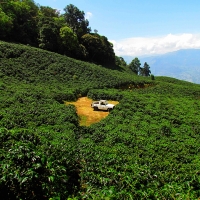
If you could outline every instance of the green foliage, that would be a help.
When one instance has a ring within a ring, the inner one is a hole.
[[[111,197],[118,199],[142,199],[146,198],[153,199],[163,198],[172,199],[177,195],[181,198],[187,198],[195,199],[199,196],[200,190],[198,186],[194,189],[194,182],[198,185],[198,180],[192,175],[197,174],[199,163],[196,159],[199,155],[199,142],[200,138],[197,132],[199,124],[199,115],[197,111],[200,105],[198,100],[193,100],[183,97],[167,97],[163,94],[153,94],[150,89],[149,93],[141,94],[138,89],[133,92],[124,92],[123,98],[110,115],[99,123],[91,126],[90,134],[84,136],[81,142],[82,155],[84,155],[84,159],[83,166],[84,170],[81,175],[85,193],[92,199],[95,195],[100,198]],[[93,149],[88,153],[88,148]],[[90,145],[87,149],[84,145]],[[149,89],[144,89],[148,92]]]
[[[9,32],[12,28],[12,18],[7,15],[6,14],[2,9],[0,6],[0,39],[2,39],[6,37],[6,34],[10,33]]]
[[[41,6],[40,5],[38,15],[41,17],[53,18],[51,17],[55,18],[58,18],[60,15],[59,11],[50,7],[46,6]]]
[[[85,34],[89,33],[90,32],[90,28],[88,28],[89,24],[89,22],[85,17],[84,18],[85,14],[84,12],[79,10],[77,7],[72,4],[68,4],[64,9],[65,13],[64,14],[65,20],[67,24],[73,31],[77,35],[79,39]]]
[[[44,17],[40,17],[38,25],[39,29],[39,36],[38,40],[39,46],[42,50],[43,49],[50,51],[57,52],[61,51],[59,46],[61,46],[60,38],[59,35],[60,27],[61,27],[59,23],[56,23],[58,22],[54,20],[50,20],[49,18]]]
[[[139,74],[141,64],[139,59],[137,57],[133,59],[129,65],[129,67],[134,73],[138,75],[138,72]]]
[[[94,65],[72,59],[48,52],[43,51],[35,48],[35,49],[25,46],[21,46],[13,44],[3,43],[3,41],[0,45],[0,56],[1,60],[0,65],[1,73],[9,79],[9,77],[15,77],[16,80],[34,84],[41,84],[50,83],[54,85],[58,85],[63,89],[64,85],[67,85],[68,88],[79,88],[85,92],[86,88],[88,90],[91,88],[103,88],[107,87],[114,88],[119,88],[123,85],[135,84],[140,83],[148,83],[152,82],[150,79],[142,77],[137,77],[127,73],[120,72],[116,70],[111,70]]]
[[[89,56],[89,61],[100,64],[108,64],[112,65],[115,64],[115,55],[113,50],[113,46],[108,40],[105,36],[101,36],[97,34],[86,34],[82,36],[81,41],[81,42],[85,47],[88,52]]]
[[[142,76],[150,76],[151,72],[150,70],[150,66],[145,62],[143,68],[140,67],[139,70],[139,74]]]
[[[121,57],[115,56],[115,65],[119,67],[127,67],[127,64],[123,58],[124,57]]]
[[[62,42],[62,46],[63,50],[62,50],[64,54],[72,57],[74,56],[72,55],[76,55],[77,50],[79,47],[78,39],[76,34],[73,33],[72,29],[67,26],[65,26],[60,29],[60,37]]]
[[[137,57],[133,59],[129,65],[129,67],[131,70],[133,72],[137,75],[146,76],[150,76],[151,72],[150,70],[150,66],[145,62],[143,67],[140,67],[141,65],[140,61]],[[154,76],[152,74],[151,79],[152,80],[154,80]]]
[[[74,152],[76,152],[76,143],[73,138],[72,133],[68,134],[67,132],[60,133],[55,131],[51,128],[46,127],[44,128],[38,128],[34,130],[28,129],[17,129],[9,131],[5,129],[0,129],[1,152],[0,183],[0,194],[3,199],[47,199],[54,196],[59,196],[63,199],[68,196],[74,193],[79,186],[78,180],[79,176],[77,172],[78,167],[78,163],[76,163],[74,156]]]
[[[0,4],[2,14],[5,13],[3,16],[3,23],[2,29],[5,30],[8,28],[7,32],[6,30],[7,35],[3,34],[1,38],[0,39],[5,39],[9,41],[13,41],[18,42],[25,44],[30,44],[35,45],[37,41],[37,22],[36,15],[37,17],[38,8],[32,0],[18,1],[8,0],[7,2],[3,3]]]
[[[150,77],[151,77],[151,80],[155,80],[155,77],[152,73]]]
[[[103,64],[110,68],[115,68],[115,56],[113,46],[106,37],[95,34],[95,38],[89,34],[91,30],[89,27],[89,21],[85,17],[85,13],[72,4],[68,5],[64,8],[65,14],[60,14],[58,10],[52,8],[47,6],[40,6],[35,4],[34,1],[30,0],[18,1],[8,0],[5,2],[0,4],[0,39],[2,40],[15,42],[35,46],[48,51],[56,52],[60,54],[79,59],[97,63],[98,64]]]
[[[123,94],[120,90],[112,89],[108,89],[105,91],[106,90],[92,89],[94,90],[90,90],[87,95],[89,98],[99,100],[104,99],[113,100],[120,101],[122,99],[123,95]]]
[[[199,112],[200,106],[200,85],[190,83],[167,77],[158,77],[154,80],[150,77],[137,76],[125,70],[121,71],[113,70],[73,59],[53,53],[26,46],[0,42],[0,163],[0,196],[4,199],[198,199],[200,195],[199,171],[200,165],[199,159],[200,153],[200,116]],[[87,127],[79,125],[79,118],[73,105],[64,105],[64,101],[73,101],[82,96],[87,96],[96,100],[103,99],[119,101],[114,110],[100,122]]]

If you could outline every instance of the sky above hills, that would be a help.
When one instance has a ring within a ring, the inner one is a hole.
[[[65,0],[35,0],[35,2],[42,6],[49,6],[58,9],[62,13],[64,8],[71,3],[85,13],[85,17],[89,20],[89,25],[93,32],[95,28],[100,35],[105,35],[114,45],[114,49],[117,56],[143,56],[161,54],[182,49],[200,49],[200,11],[199,13],[200,4],[199,0],[154,0],[107,0],[103,1],[91,0],[75,0],[71,1]]]

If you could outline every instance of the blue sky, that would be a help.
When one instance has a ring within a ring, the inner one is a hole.
[[[200,48],[200,0],[123,0],[104,0],[100,1],[94,0],[75,0],[71,1],[65,0],[35,0],[35,2],[43,6],[49,6],[57,9],[63,12],[63,10],[67,5],[72,4],[79,8],[80,10],[85,12],[85,16],[89,21],[89,25],[92,30],[97,29],[99,34],[106,36],[114,45],[114,49],[117,56],[143,56],[161,54],[181,49],[194,48]]]

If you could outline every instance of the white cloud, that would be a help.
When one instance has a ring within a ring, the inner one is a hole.
[[[89,20],[92,16],[93,14],[91,12],[87,12],[85,15],[85,18]]]
[[[129,38],[119,41],[110,40],[113,44],[116,55],[121,56],[141,56],[157,54],[162,54],[182,49],[200,48],[200,34],[188,34],[184,33],[184,34],[177,35],[169,34],[165,36],[161,37],[155,37],[147,38],[139,37],[133,38]]]

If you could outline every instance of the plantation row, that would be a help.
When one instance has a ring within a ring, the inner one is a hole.
[[[21,45],[12,44],[1,42],[0,45],[0,56],[1,62],[0,64],[1,74],[5,76],[9,79],[9,77],[15,77],[16,80],[22,81],[26,83],[49,83],[62,85],[63,83],[69,88],[103,88],[107,87],[112,88],[118,88],[122,85],[127,85],[131,83],[135,85],[148,83],[152,82],[150,78],[146,78],[137,76],[126,72],[124,68],[120,68],[121,72],[116,70],[107,69],[97,65],[91,64],[73,59],[53,53],[45,51],[35,48],[28,47]]]
[[[194,84],[165,77],[156,77],[155,82],[147,78],[136,76],[125,71],[117,71],[106,69],[102,67],[71,59],[59,55],[28,47],[1,42],[0,47],[0,138],[0,196],[4,199],[104,199],[198,199],[200,195],[200,184],[199,177],[200,163],[199,159],[200,153],[200,85]],[[73,105],[64,105],[64,101],[74,101],[81,96],[87,96],[92,99],[112,99],[120,102],[108,116],[100,122],[87,127],[79,125],[79,118]]]

